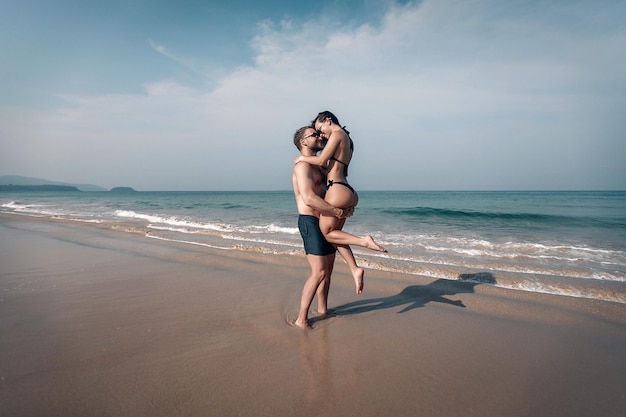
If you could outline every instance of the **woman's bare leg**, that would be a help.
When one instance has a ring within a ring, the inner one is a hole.
[[[358,266],[355,259],[352,251],[349,245],[356,245],[383,252],[387,251],[377,244],[370,235],[363,238],[341,231],[347,219],[338,219],[334,217],[320,216],[320,228],[326,239],[330,243],[336,246],[340,254],[349,267],[355,283],[356,293],[360,295],[364,286],[364,269]],[[341,187],[329,189],[326,194],[325,199],[328,203],[336,207],[355,207],[358,203],[358,194],[347,188]]]
[[[363,238],[338,230],[333,230],[333,228],[341,228],[345,222],[345,219],[340,220],[332,217],[320,216],[320,229],[325,236],[328,242],[334,244],[342,257],[348,266],[355,283],[355,290],[357,294],[362,293],[364,286],[364,274],[365,270],[357,265],[355,258],[349,244],[351,243],[371,249],[386,252],[384,248],[378,246],[370,236]],[[335,232],[340,232],[342,236],[348,236],[342,242],[334,241],[333,238],[337,233]]]
[[[346,219],[337,219],[336,217],[320,216],[320,228],[327,241],[336,245],[354,245],[364,247],[376,251],[383,252],[387,252],[384,248],[377,244],[370,235],[363,237],[356,236],[343,231],[342,229]],[[355,207],[358,202],[358,194],[345,187],[339,185],[331,187],[327,192],[324,199],[330,204],[336,207]]]
[[[348,266],[353,277],[355,284],[355,288],[356,294],[361,294],[363,290],[364,286],[364,276],[365,270],[357,265],[356,260],[353,253],[351,248],[347,245],[335,245],[339,253],[342,257]],[[340,230],[346,222],[346,218],[337,220],[336,225]]]
[[[364,237],[360,237],[341,230],[343,223],[338,219],[334,217],[320,216],[320,228],[326,239],[330,243],[337,245],[346,245],[359,246],[376,251],[383,252],[387,252],[384,248],[377,244],[370,235]]]
[[[332,230],[325,234],[326,240],[330,243],[338,245],[346,245],[359,246],[375,251],[386,253],[388,251],[382,247],[383,246],[378,245],[370,235],[363,237],[356,236],[341,230]]]
[[[339,253],[345,261],[349,268],[354,280],[355,284],[356,294],[361,294],[363,290],[364,286],[364,274],[365,270],[357,265],[357,264],[350,246],[344,245],[337,245],[337,249]]]
[[[364,285],[363,280],[365,270],[357,265],[355,258],[351,249],[348,245],[335,245],[338,251],[348,266],[355,283],[355,288],[356,294],[362,293]],[[328,220],[328,227],[334,227],[341,228],[345,223],[346,219],[340,219],[332,218]],[[328,229],[322,227],[322,221],[320,217],[320,228],[323,232]]]

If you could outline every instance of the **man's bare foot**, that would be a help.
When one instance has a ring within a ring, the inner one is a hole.
[[[308,320],[300,321],[302,320],[297,319],[294,323],[294,325],[303,329],[311,329],[310,324],[309,326]]]
[[[324,319],[337,316],[336,311],[332,309],[328,310],[323,312],[323,313],[318,310],[318,314],[320,314],[314,319]]]
[[[373,240],[372,236],[369,235],[364,238],[366,242],[365,243],[365,247],[372,250],[381,252],[385,253],[389,252],[388,251],[379,245]]]
[[[355,283],[356,290],[356,294],[361,294],[363,290],[364,286],[364,280],[363,282],[364,272],[365,272],[363,268],[358,267],[353,270],[352,273]]]

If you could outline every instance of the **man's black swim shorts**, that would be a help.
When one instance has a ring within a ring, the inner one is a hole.
[[[335,253],[336,249],[333,245],[326,241],[319,227],[319,220],[317,217],[309,215],[299,215],[298,222],[298,227],[304,243],[304,248],[307,255],[325,256]]]

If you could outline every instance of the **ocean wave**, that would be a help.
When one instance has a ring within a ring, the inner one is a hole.
[[[610,290],[598,289],[579,289],[572,287],[565,288],[550,284],[533,282],[522,282],[524,283],[512,284],[500,284],[498,287],[529,292],[546,294],[599,300],[626,304],[626,294],[618,293]]]
[[[534,260],[551,260],[563,262],[595,261],[605,265],[614,265],[619,266],[619,263],[605,261],[589,255],[584,256],[576,251],[580,248],[570,248],[567,252],[561,253],[557,252],[553,252],[547,249],[545,252],[540,252],[525,250],[520,250],[519,248],[503,246],[493,246],[491,249],[470,247],[436,246],[429,245],[421,245],[425,252],[433,252],[443,254],[455,254],[473,257],[485,257],[495,259],[506,259],[517,260],[521,259]],[[614,252],[607,252],[602,255],[619,255]]]
[[[3,204],[0,207],[10,208],[12,209],[19,208],[24,206],[23,204],[16,201],[11,201],[11,202]]]
[[[11,212],[16,213],[30,215],[37,217],[43,217],[48,216],[52,217],[57,216],[61,216],[65,214],[60,210],[56,210],[49,205],[39,204],[27,204],[13,201],[2,205],[1,207],[5,208],[10,209]]]
[[[150,234],[146,234],[146,237],[159,240],[205,247],[214,249],[227,250],[257,251],[265,253],[289,255],[295,255],[302,252],[299,245],[287,245],[283,242],[259,241],[244,239],[240,239],[232,238],[232,240],[242,242],[248,244],[234,244],[229,246],[219,245],[212,243],[202,242],[191,240],[176,239],[171,237],[166,237]],[[251,245],[248,243],[258,243],[275,245],[278,247],[284,247],[281,249],[274,248],[262,245]]]
[[[232,226],[221,224],[201,223],[184,220],[177,217],[162,217],[157,215],[138,213],[133,211],[123,210],[118,210],[114,213],[119,217],[144,220],[152,223],[183,227],[193,229],[203,229],[224,232],[232,231]]]
[[[570,246],[564,245],[551,245],[543,243],[521,242],[491,242],[483,239],[450,237],[422,234],[396,234],[386,236],[381,240],[381,244],[406,252],[416,252],[445,254],[446,253],[477,257],[507,258],[513,259],[526,257],[532,259],[553,259],[559,261],[575,262],[579,261],[608,262],[608,264],[623,265],[620,260],[626,260],[626,255],[625,251],[590,247],[574,244]]]
[[[259,244],[264,244],[280,246],[296,247],[300,247],[301,245],[300,243],[296,244],[282,240],[269,239],[255,238],[233,235],[225,235],[221,237],[228,240],[238,241],[241,242]]]
[[[47,207],[49,205],[39,204],[29,204],[23,203],[16,201],[12,201],[1,205],[1,207],[8,208],[15,211],[30,211],[36,213],[40,212],[43,207]],[[42,213],[45,214],[47,213]]]
[[[244,205],[231,203],[224,203],[220,205],[221,208],[226,209],[245,209],[250,207]]]
[[[292,235],[298,234],[299,232],[298,228],[292,227],[286,227],[273,224],[271,224],[267,226],[252,226],[255,228],[259,229],[263,232],[276,233],[284,233]]]
[[[536,221],[541,220],[566,219],[570,217],[543,214],[527,213],[515,213],[493,212],[466,210],[456,210],[427,207],[421,207],[408,208],[384,209],[381,212],[394,215],[429,217],[464,218],[470,218],[474,219],[478,218],[516,220],[515,219]]]
[[[606,218],[601,219],[590,216],[571,216],[555,214],[537,213],[485,211],[463,210],[447,209],[431,207],[422,207],[419,206],[411,208],[391,208],[381,209],[380,212],[388,215],[404,217],[408,219],[417,219],[427,221],[439,221],[443,222],[458,221],[465,223],[484,222],[484,221],[514,224],[532,224],[534,228],[543,225],[552,225],[583,227],[624,227],[625,219],[621,218],[610,219]]]
[[[198,234],[203,232],[207,232],[207,230],[203,230],[193,229],[183,227],[165,226],[161,226],[153,224],[148,224],[147,228],[155,230],[164,231],[187,234]],[[219,237],[222,235],[218,233]]]

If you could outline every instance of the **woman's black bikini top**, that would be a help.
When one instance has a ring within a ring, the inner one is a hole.
[[[344,165],[344,171],[343,173],[346,178],[348,175],[348,164],[340,160],[339,160],[333,156],[330,159],[339,163],[343,165]]]

